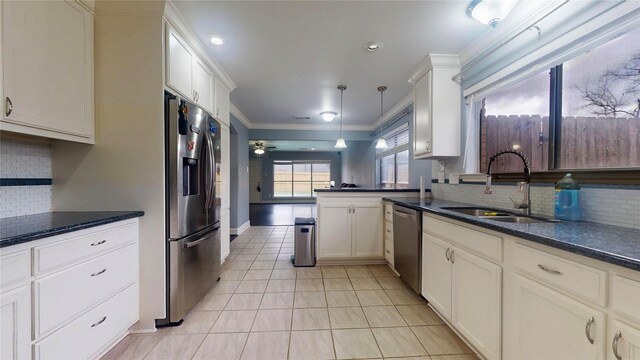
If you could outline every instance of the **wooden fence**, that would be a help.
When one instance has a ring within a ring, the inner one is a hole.
[[[562,142],[560,146],[560,162],[558,168],[572,169],[587,168],[619,168],[640,166],[640,118],[562,117]],[[511,149],[516,143],[529,160],[533,171],[548,169],[549,119],[538,115],[518,115],[500,116],[489,115],[482,118],[481,135],[481,171],[486,172],[489,157],[501,150]],[[513,172],[523,171],[521,162],[516,156],[503,156],[495,161],[492,167],[492,172]]]

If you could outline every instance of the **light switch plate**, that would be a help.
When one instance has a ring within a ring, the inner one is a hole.
[[[442,184],[445,183],[445,173],[443,172],[439,172],[438,175],[438,183]]]
[[[460,173],[450,173],[449,176],[449,184],[459,184]]]

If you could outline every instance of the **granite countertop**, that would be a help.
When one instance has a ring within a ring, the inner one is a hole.
[[[445,207],[485,207],[477,205],[428,198],[421,201],[419,198],[382,198],[385,200],[414,209],[431,213],[528,240],[592,258],[631,269],[640,271],[640,230],[629,228],[586,222],[576,222],[566,221],[525,224],[505,223],[463,214],[443,209]]]
[[[0,218],[0,248],[75,231],[133,218],[144,216],[144,211],[89,211],[85,212],[54,212],[37,214],[6,218]]]
[[[359,188],[341,188],[319,189],[314,189],[315,192],[419,192],[419,189],[398,189],[376,188]],[[426,189],[427,192],[430,192],[430,189]]]

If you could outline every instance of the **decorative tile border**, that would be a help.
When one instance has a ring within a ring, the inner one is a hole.
[[[48,185],[52,185],[52,179],[48,178],[0,178],[0,186],[33,186]]]

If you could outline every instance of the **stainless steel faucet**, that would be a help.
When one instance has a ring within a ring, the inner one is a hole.
[[[486,180],[485,194],[492,194],[491,183],[491,165],[495,159],[502,155],[509,154],[517,155],[523,162],[524,166],[523,173],[524,171],[524,181],[517,183],[520,193],[523,193],[523,198],[522,202],[517,202],[510,198],[514,205],[514,208],[523,210],[526,215],[530,215],[531,204],[530,197],[530,167],[527,159],[521,152],[514,150],[503,150],[492,156],[489,161]]]

